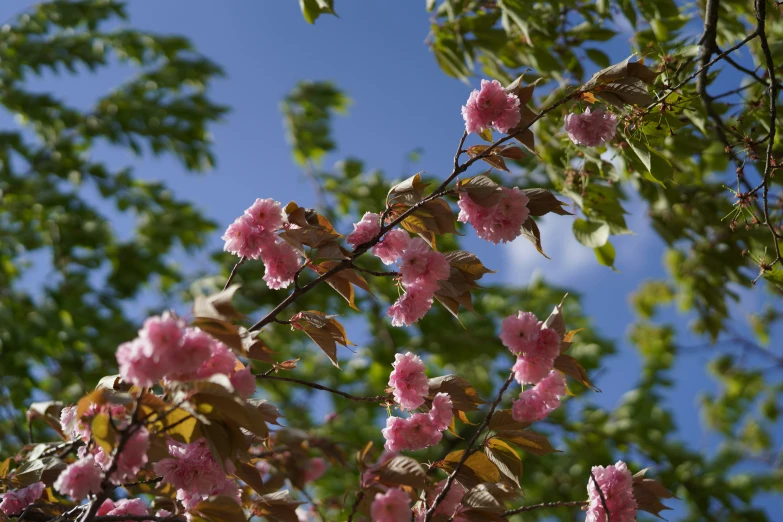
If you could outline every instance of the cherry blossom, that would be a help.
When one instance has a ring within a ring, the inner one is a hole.
[[[385,234],[382,240],[371,249],[371,253],[380,259],[385,265],[390,265],[399,260],[411,239],[408,233],[402,230],[397,229],[389,231]]]
[[[522,226],[530,215],[527,206],[529,199],[526,194],[515,187],[511,188],[501,187],[502,194],[498,203],[491,207],[484,207],[475,203],[467,192],[461,192],[458,204],[460,211],[458,215],[458,221],[471,224],[476,231],[477,236],[495,244],[512,241],[522,234]]]
[[[0,496],[2,497],[2,502],[0,502],[0,511],[9,516],[15,515],[20,513],[41,496],[46,487],[43,482],[36,482],[26,487],[15,490],[10,490]]]
[[[428,380],[425,373],[425,365],[421,358],[407,351],[404,355],[399,353],[395,355],[394,369],[390,375],[388,383],[392,388],[394,399],[402,409],[413,410],[422,405],[429,390]]]
[[[360,221],[354,224],[354,230],[346,238],[346,243],[350,244],[354,248],[371,240],[380,233],[379,216],[377,213],[366,212]]]
[[[432,407],[428,414],[437,430],[444,430],[448,428],[453,418],[453,404],[450,396],[446,393],[437,393],[433,399],[432,403]]]
[[[101,489],[101,484],[103,477],[103,473],[100,468],[96,463],[92,454],[69,465],[61,472],[54,484],[54,489],[63,494],[71,497],[75,500],[80,500],[86,497],[90,493],[98,493]]]
[[[633,480],[632,475],[624,461],[619,461],[615,464],[606,467],[600,466],[593,466],[592,472],[603,494],[613,522],[632,522],[636,519],[637,503],[633,495]],[[587,485],[589,500],[589,507],[587,513],[586,522],[603,522],[607,517],[597,488],[594,481],[590,478]]]
[[[409,522],[411,518],[410,497],[405,492],[398,488],[392,488],[384,493],[377,493],[371,505],[371,515],[373,522]]]
[[[612,113],[605,113],[601,108],[591,112],[591,108],[587,108],[583,114],[571,113],[565,116],[565,128],[570,139],[576,144],[595,147],[611,139],[616,132],[617,116]]]
[[[516,95],[508,93],[497,80],[490,81],[482,79],[480,90],[474,90],[470,95],[466,105],[462,107],[462,114],[465,121],[465,128],[468,133],[479,133],[486,128],[493,126],[501,132],[505,133],[516,126],[519,122],[521,117],[519,110],[520,102]]]

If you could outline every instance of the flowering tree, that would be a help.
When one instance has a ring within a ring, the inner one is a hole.
[[[105,377],[75,404],[36,403],[29,409],[30,424],[44,421],[62,441],[31,443],[1,465],[3,516],[27,520],[184,520],[231,521],[259,517],[271,520],[502,521],[521,513],[586,512],[587,521],[634,521],[642,510],[658,516],[676,481],[655,481],[620,460],[614,464],[586,433],[587,468],[573,451],[560,456],[542,428],[544,421],[563,425],[559,445],[578,444],[580,426],[570,428],[563,412],[572,395],[597,391],[588,372],[595,362],[578,346],[591,339],[576,308],[577,328],[567,326],[572,298],[550,288],[546,299],[556,303],[548,316],[512,301],[496,305],[473,302],[485,292],[477,282],[490,271],[474,254],[455,247],[456,222],[482,239],[495,244],[523,237],[544,254],[537,218],[550,214],[561,220],[571,212],[549,187],[515,187],[492,172],[467,174],[480,161],[505,171],[510,163],[548,165],[533,124],[550,125],[586,162],[561,191],[580,202],[585,218],[574,230],[605,264],[614,264],[608,236],[620,230],[600,179],[590,180],[588,162],[601,166],[600,152],[613,145],[639,176],[654,188],[675,158],[657,152],[648,137],[683,103],[683,90],[729,53],[725,50],[712,59],[709,7],[702,55],[692,72],[650,67],[632,58],[597,71],[589,81],[550,92],[543,103],[534,104],[537,81],[484,80],[461,107],[465,128],[457,144],[450,174],[429,183],[418,174],[388,188],[376,176],[374,188],[382,188],[386,198],[367,197],[367,209],[349,230],[338,231],[328,213],[259,197],[224,232],[226,258],[234,256],[220,292],[196,296],[189,317],[161,311],[115,348],[116,374]],[[364,307],[373,307],[367,318],[387,347],[372,355],[383,382],[353,373],[345,386],[326,386],[323,379],[301,378],[308,369],[298,358],[297,344],[317,345],[339,373],[338,345],[350,347],[345,328],[331,312]],[[328,84],[304,84],[286,100],[285,112],[298,158],[307,163],[328,145],[328,107],[340,106],[342,96]],[[427,360],[426,342],[445,339],[427,329],[429,318],[450,314],[493,356],[480,360],[498,369],[478,387],[471,376],[444,372],[445,364]],[[282,387],[328,393],[352,405],[339,414],[354,438],[292,428],[306,412]],[[576,467],[581,479],[577,488],[548,483],[534,503],[522,502],[522,491],[536,486],[522,477],[523,460],[528,467],[544,461],[546,471]],[[760,181],[765,216],[774,157],[777,90],[774,64],[767,63],[770,119]],[[260,289],[274,300],[256,320],[247,320],[240,295],[251,296]],[[636,444],[644,451],[660,442],[660,435],[629,432],[612,438],[614,445]],[[743,44],[756,37],[766,59],[769,55],[764,2],[756,4],[757,27]],[[307,18],[334,10],[331,2],[302,1]],[[408,328],[420,328],[421,340],[416,350],[399,340]],[[707,483],[687,483],[688,501],[697,505]],[[397,296],[384,311],[360,293]],[[343,487],[337,494],[313,486],[328,475]],[[779,257],[761,267],[761,274],[775,281]],[[481,16],[497,7],[510,18],[513,8],[476,3]],[[582,412],[595,427],[607,422],[600,411]],[[706,467],[704,461],[679,448],[679,458]],[[361,174],[356,164],[344,164],[345,179]],[[461,308],[499,320],[486,320],[458,314]],[[765,224],[777,249],[777,232],[768,215]],[[324,103],[316,116],[308,104],[318,95]],[[597,186],[607,197],[599,202],[588,197]],[[260,388],[280,402],[253,398]],[[322,176],[326,192],[336,177]],[[356,383],[369,395],[356,395]],[[665,426],[666,416],[651,410]],[[469,144],[476,136],[487,144]],[[737,491],[721,484],[726,495]]]

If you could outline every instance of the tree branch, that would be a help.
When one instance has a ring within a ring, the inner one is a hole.
[[[513,371],[500,389],[496,398],[490,408],[482,423],[471,438],[459,461],[452,472],[447,478],[443,488],[435,498],[432,504],[426,512],[423,522],[430,522],[438,506],[444,499],[447,495],[455,479],[458,472],[469,456],[474,445],[482,431],[487,427],[494,412],[501,400],[504,393],[514,379]]]
[[[274,375],[260,374],[255,376],[257,379],[262,380],[264,379],[295,383],[306,386],[311,388],[329,392],[333,394],[338,395],[350,400],[364,402],[368,402],[383,403],[391,399],[391,395],[369,396],[357,396],[343,392],[339,390],[327,387],[320,384],[293,378],[276,376]]]
[[[567,501],[543,503],[525,506],[504,512],[501,516],[506,517],[516,514],[545,508],[576,507],[581,507],[589,504],[589,501]]]
[[[237,272],[239,268],[247,259],[244,255],[234,266],[224,286],[223,290],[225,290],[229,287]]]
[[[605,496],[591,469],[590,474],[591,478],[597,490],[603,507],[606,514],[606,522],[611,522],[610,512],[607,506]]]

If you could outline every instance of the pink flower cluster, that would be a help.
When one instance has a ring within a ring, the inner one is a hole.
[[[55,490],[76,500],[81,500],[91,493],[97,493],[102,490],[101,485],[103,478],[103,473],[100,467],[96,463],[92,455],[89,455],[76,461],[68,466],[62,471],[53,485]]]
[[[227,478],[226,473],[233,473],[233,465],[227,460],[225,469],[217,462],[210,451],[205,439],[199,439],[196,443],[184,444],[172,440],[168,444],[168,452],[174,457],[161,460],[154,464],[154,470],[163,480],[177,489],[177,498],[182,502],[186,509],[190,509],[196,506],[198,502],[212,495],[224,495],[233,498],[240,504],[240,492],[235,481]]]
[[[408,233],[402,230],[396,229],[390,231],[385,234],[382,240],[371,249],[371,253],[381,259],[384,264],[390,265],[399,260],[409,243],[411,238]]]
[[[97,511],[96,516],[118,516],[122,515],[139,516],[149,515],[148,510],[144,502],[140,499],[122,499],[116,502],[115,502],[107,498]]]
[[[472,90],[466,105],[462,107],[462,113],[467,133],[479,133],[486,128],[494,126],[498,130],[503,133],[507,132],[518,124],[521,118],[520,109],[520,101],[516,95],[508,93],[497,80],[490,81],[482,80],[480,90]]]
[[[412,410],[417,408],[425,402],[425,398],[429,391],[428,380],[425,373],[425,365],[421,358],[408,351],[405,355],[400,353],[395,355],[394,369],[390,375],[388,384],[392,387],[392,391],[395,401],[400,405],[401,409]]]
[[[238,368],[238,360],[231,350],[224,344],[197,328],[184,328],[184,323],[169,313],[162,316],[155,316],[146,320],[136,339],[120,345],[116,354],[121,376],[125,381],[141,386],[151,386],[165,378],[168,381],[182,381],[204,379],[218,373],[228,375],[236,391],[245,399],[255,392],[255,380],[249,368]]]
[[[461,192],[458,204],[460,210],[457,220],[463,223],[470,223],[476,231],[478,237],[496,244],[500,242],[509,242],[517,238],[521,233],[522,227],[529,215],[527,204],[529,200],[526,194],[515,187],[511,188],[501,187],[502,193],[500,200],[495,206],[487,207],[479,205],[473,201],[467,192]]]
[[[592,471],[605,498],[612,522],[632,522],[636,519],[637,503],[633,495],[633,480],[631,472],[623,461],[619,461],[614,465],[604,466],[593,466]],[[586,522],[603,522],[607,517],[598,491],[591,477],[587,486],[589,498],[589,504]]]
[[[375,213],[367,212],[358,223],[354,224],[354,231],[346,237],[346,242],[354,248],[371,240],[380,233],[379,215]]]
[[[450,272],[450,264],[444,255],[430,248],[428,244],[421,238],[412,238],[408,243],[401,256],[400,274],[406,293],[395,302],[388,310],[388,314],[392,319],[392,326],[410,325],[421,319],[432,306],[435,293],[439,287],[438,281],[448,279]]]
[[[559,355],[559,350],[561,341],[559,335],[553,329],[545,328],[533,313],[520,311],[517,315],[512,315],[504,319],[501,326],[500,340],[513,353],[517,355],[517,360],[512,369],[515,373],[516,380],[521,384],[535,384],[548,375],[553,367],[555,358]]]
[[[112,418],[119,429],[124,429],[130,422],[128,412],[123,405],[108,404],[91,404],[84,414],[82,418],[76,418],[77,408],[75,405],[63,407],[60,414],[60,423],[63,433],[71,439],[81,439],[86,442],[89,438],[91,433],[90,427],[92,419],[96,414],[103,413],[107,414]]]
[[[445,393],[437,393],[433,399],[429,413],[416,413],[407,418],[389,417],[385,428],[382,432],[386,440],[385,447],[388,451],[395,451],[423,449],[439,443],[442,437],[442,432],[450,426],[453,416],[453,406],[450,396]],[[391,373],[389,381],[395,400],[402,409],[412,410],[424,404],[429,388],[423,361],[417,356],[409,352],[395,355],[394,369]]]
[[[592,112],[589,107],[583,114],[571,113],[565,116],[565,128],[570,139],[576,144],[590,146],[597,146],[609,140],[615,135],[617,122],[617,116],[612,113],[605,113],[601,108]]]
[[[519,400],[513,402],[512,411],[512,416],[516,421],[523,422],[535,422],[543,419],[550,413],[560,406],[562,397],[566,395],[566,385],[565,380],[561,373],[556,370],[552,370],[550,374],[533,387],[520,393]]]
[[[374,522],[409,522],[411,518],[411,509],[410,505],[411,501],[410,497],[402,489],[396,488],[392,488],[384,493],[377,493],[371,505],[371,517]]]
[[[275,233],[283,227],[284,216],[280,203],[270,199],[258,199],[244,213],[229,226],[222,238],[225,242],[224,250],[238,256],[253,259],[260,259],[264,262],[266,272],[263,278],[269,288],[274,289],[286,288],[293,280],[295,274],[300,266],[300,257],[296,250],[279,238]]]
[[[20,513],[26,508],[40,498],[46,487],[43,482],[36,482],[26,487],[16,490],[11,490],[1,495],[2,499],[0,503],[0,511],[9,517]]]
[[[436,508],[434,515],[444,515],[449,520],[455,522],[470,522],[467,518],[459,515],[463,508],[461,502],[466,492],[465,488],[457,482],[453,482],[446,495]],[[437,488],[428,495],[429,506],[422,505],[417,508],[415,522],[423,522],[427,510],[437,496],[442,491],[445,486],[446,480],[444,479],[438,484]]]
[[[118,462],[115,470],[110,477],[110,481],[114,484],[120,484],[134,481],[137,473],[147,464],[148,460],[147,454],[150,444],[149,438],[150,434],[145,427],[141,427],[134,432],[128,439],[122,451],[118,457]],[[100,466],[103,471],[107,471],[111,468],[112,462],[111,456],[105,453],[104,449],[99,447],[94,452],[95,462]]]

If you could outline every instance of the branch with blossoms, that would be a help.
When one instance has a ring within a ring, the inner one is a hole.
[[[427,363],[414,353],[396,353],[386,389],[362,396],[284,374],[297,368],[296,360],[277,362],[262,338],[268,324],[282,324],[308,336],[337,366],[337,346],[351,344],[337,318],[319,310],[300,310],[283,320],[281,313],[324,282],[355,308],[355,288],[370,291],[366,277],[394,278],[402,294],[386,311],[394,327],[410,326],[423,319],[436,301],[456,316],[462,307],[472,311],[472,298],[488,268],[470,251],[438,251],[437,237],[456,232],[455,221],[469,224],[479,238],[498,245],[524,236],[543,254],[536,218],[550,213],[567,215],[564,205],[549,190],[503,187],[486,174],[457,179],[479,160],[506,170],[505,160],[519,160],[525,153],[512,140],[534,150],[533,124],[559,107],[596,89],[609,94],[618,75],[649,75],[628,62],[617,71],[599,73],[593,83],[572,91],[537,113],[528,106],[535,87],[518,80],[505,88],[496,81],[483,81],[461,110],[466,124],[454,156],[452,172],[431,192],[418,174],[390,188],[382,211],[365,214],[344,238],[323,215],[292,202],[285,206],[272,199],[257,199],[224,233],[225,250],[239,256],[221,293],[196,298],[190,323],[170,312],[146,319],[136,338],[117,347],[118,375],[102,380],[97,389],[52,419],[66,441],[78,443],[77,457],[31,457],[2,478],[6,490],[0,510],[32,520],[175,520],[183,517],[213,522],[245,520],[252,516],[284,521],[306,516],[301,506],[308,503],[321,519],[333,519],[338,511],[382,522],[485,520],[488,514],[498,520],[535,507],[505,509],[521,493],[521,450],[540,456],[555,451],[546,436],[529,428],[562,405],[568,378],[596,391],[580,362],[568,353],[577,331],[567,330],[562,303],[544,320],[522,310],[502,320],[498,341],[509,350],[509,375],[488,407],[471,383],[457,375],[427,376]],[[342,446],[326,438],[281,427],[276,406],[253,398],[257,384],[270,381],[308,387],[353,401],[376,402],[388,415],[383,429],[384,451],[375,458],[369,443],[356,460],[360,476],[354,503],[338,507],[316,500],[307,489],[331,469],[334,474],[348,466]],[[662,485],[639,474],[633,476],[624,463],[592,468],[586,500],[553,502],[538,507],[587,506],[588,520],[631,521],[641,509],[657,514],[670,494]],[[272,290],[294,288],[267,315],[246,329],[231,302],[240,267],[259,260],[265,265],[264,283]],[[565,129],[570,139],[581,146],[598,146],[616,132],[617,115],[599,109],[566,116]],[[469,415],[477,416],[478,425],[466,445],[426,467],[406,453],[437,446],[459,423],[470,424]],[[379,271],[358,265],[359,259],[368,252],[393,270]],[[80,505],[67,511],[63,499],[44,491],[49,487]],[[519,384],[518,398],[503,410],[507,391]],[[464,145],[471,134],[481,136],[490,145]],[[251,360],[271,365],[268,371],[254,375]],[[446,198],[454,196],[459,211],[456,216]],[[141,494],[154,499],[150,505],[142,500]]]

